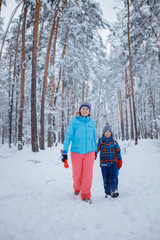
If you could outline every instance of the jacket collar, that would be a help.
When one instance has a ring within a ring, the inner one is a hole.
[[[112,141],[113,139],[112,140],[112,135],[108,138],[106,138],[103,134],[102,139],[104,141]]]
[[[82,121],[85,122],[85,121],[88,122],[91,118],[91,116],[84,117],[80,115],[79,114],[78,112],[76,115],[76,119],[77,118]]]

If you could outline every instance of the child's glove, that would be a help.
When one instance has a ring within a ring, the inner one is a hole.
[[[97,156],[97,152],[95,150],[95,159],[93,160],[96,160]]]
[[[62,151],[62,155],[61,158],[62,162],[66,162],[64,161],[67,160],[68,156],[67,157],[67,153],[63,153]]]
[[[122,160],[119,160],[118,163],[118,168],[119,170],[122,166]]]

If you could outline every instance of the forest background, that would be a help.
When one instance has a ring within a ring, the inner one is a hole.
[[[81,101],[90,101],[92,105],[92,116],[96,123],[98,137],[100,136],[105,122],[110,122],[116,139],[126,140],[133,139],[137,145],[140,138],[158,138],[160,133],[160,41],[160,32],[159,28],[160,22],[160,2],[156,0],[123,0],[115,1],[117,20],[111,23],[104,19],[99,4],[92,0],[16,0],[16,7],[10,16],[8,25],[4,28],[4,18],[0,15],[0,126],[0,145],[7,143],[10,148],[16,145],[20,151],[24,145],[31,145],[33,152],[63,143],[66,130],[70,120],[74,117]],[[104,42],[101,32],[106,28],[109,32]],[[3,12],[3,6],[7,4],[5,0],[0,0],[0,11]],[[21,12],[15,17],[17,9]]]

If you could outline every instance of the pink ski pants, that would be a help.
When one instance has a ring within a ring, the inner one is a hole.
[[[81,190],[81,196],[82,200],[86,198],[89,198],[90,200],[91,194],[91,190],[93,174],[93,169],[95,156],[95,152],[91,152],[86,154],[83,154],[71,152],[72,169],[73,177],[73,187],[75,191],[75,192],[79,193]]]

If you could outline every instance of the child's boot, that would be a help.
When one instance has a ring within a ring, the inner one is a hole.
[[[111,195],[112,198],[116,198],[120,195],[119,194],[118,190],[116,190],[112,192]]]

